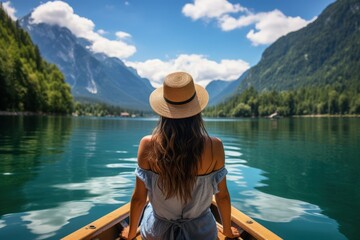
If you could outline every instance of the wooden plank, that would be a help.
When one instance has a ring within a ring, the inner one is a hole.
[[[280,240],[283,238],[281,238],[277,235],[266,228],[245,214],[241,212],[237,209],[235,207],[231,206],[231,219],[233,223],[234,223],[246,232],[253,236],[255,239],[262,240]],[[215,199],[213,197],[212,204],[217,207],[217,205]]]
[[[227,240],[228,238],[222,233],[223,227],[221,224],[222,223],[217,222],[216,225],[217,223],[218,235],[218,240]],[[241,235],[244,231],[242,229],[238,229],[240,234],[240,235],[241,237]],[[244,240],[240,237],[238,238],[236,239],[240,240]]]
[[[61,239],[64,240],[102,240],[117,239],[123,227],[120,223],[129,216],[130,204],[129,202],[121,207],[95,221],[76,231]],[[233,226],[237,227],[242,237],[238,239],[257,239],[261,240],[265,239],[270,240],[280,240],[281,238],[264,227],[249,217],[232,206],[231,208],[232,214],[232,220]],[[212,201],[213,206],[211,207],[215,218],[219,221],[220,217],[217,208],[215,197]],[[224,240],[227,238],[222,233],[222,227],[221,223],[217,222],[218,234],[218,240]],[[141,240],[139,228],[138,230],[136,239]]]

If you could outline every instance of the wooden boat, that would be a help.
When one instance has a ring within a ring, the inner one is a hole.
[[[61,240],[105,240],[120,239],[119,235],[124,227],[127,226],[128,216],[129,218],[130,203],[128,203],[95,221],[70,234]],[[275,240],[280,240],[281,238],[240,211],[232,206],[231,213],[232,211],[232,225],[238,229],[241,234],[239,239],[248,240],[260,239]],[[222,227],[215,200],[213,199],[211,207],[211,210],[217,222],[218,234],[218,240],[225,240],[226,238],[221,232]],[[142,239],[138,228],[138,234],[136,238],[138,240]]]

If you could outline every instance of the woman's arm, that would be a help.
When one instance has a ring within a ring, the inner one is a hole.
[[[215,194],[215,199],[218,207],[222,222],[223,228],[223,234],[228,237],[234,238],[239,236],[238,230],[231,227],[231,204],[230,197],[227,186],[226,181],[226,176],[218,185],[219,192]],[[214,158],[216,159],[215,170],[221,169],[225,164],[225,157],[224,150],[222,142],[217,138],[214,145]]]
[[[215,198],[220,214],[222,222],[223,228],[223,234],[228,237],[230,238],[234,238],[239,236],[239,231],[235,228],[231,227],[231,204],[230,197],[226,184],[226,178],[224,178],[219,184],[219,191],[216,195],[215,193]]]
[[[147,194],[147,190],[144,183],[137,177],[136,178],[136,183],[134,192],[131,199],[130,212],[129,231],[128,236],[123,236],[129,239],[133,239],[136,235],[137,229],[139,224],[140,218],[146,203]]]
[[[125,229],[122,234],[123,237],[127,239],[133,239],[136,235],[137,230],[139,223],[141,215],[146,204],[147,196],[147,190],[144,182],[136,176],[135,188],[131,199],[130,210],[130,214],[129,229]],[[151,137],[146,135],[140,142],[138,152],[138,166],[143,169],[149,169],[149,164],[147,160],[147,156],[148,156],[147,152],[150,145]]]

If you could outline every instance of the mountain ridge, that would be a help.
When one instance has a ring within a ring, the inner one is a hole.
[[[259,63],[250,69],[248,75],[240,85],[240,92],[251,86],[260,91],[265,90],[289,90],[311,85],[316,86],[327,84],[332,84],[336,82],[352,81],[356,81],[357,76],[360,76],[360,67],[359,60],[356,60],[360,54],[360,2],[356,0],[338,0],[327,7],[314,22],[296,32],[292,32],[280,38],[267,48],[263,53]]]
[[[216,80],[214,80],[207,85],[206,88],[209,94],[209,106],[213,106],[224,102],[237,93],[238,93],[238,89],[241,83],[248,73],[248,69],[237,79],[232,81]]]
[[[31,21],[31,13],[19,20],[20,25],[28,32],[33,40],[38,46],[43,57],[49,61],[57,65],[64,74],[66,82],[70,84],[74,98],[77,99],[92,99],[96,102],[103,102],[109,104],[131,109],[150,110],[150,106],[148,102],[148,98],[153,89],[148,79],[142,78],[132,69],[128,68],[120,59],[109,57],[103,54],[94,53],[87,49],[89,42],[85,39],[76,37],[69,29],[55,25],[50,25],[45,23],[33,24]]]
[[[241,117],[273,116],[273,113],[283,116],[323,114],[340,115],[353,114],[360,114],[360,0],[338,0],[326,7],[316,20],[300,30],[287,34],[276,41],[265,50],[259,63],[249,69],[247,75],[240,84],[236,93],[225,102],[208,109],[206,114],[210,116]]]

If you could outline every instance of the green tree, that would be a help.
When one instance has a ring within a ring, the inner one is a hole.
[[[38,47],[32,43],[30,36],[20,28],[19,22],[15,22],[10,19],[0,4],[0,110],[15,111],[24,111],[66,113],[72,113],[73,99],[71,95],[70,87],[64,82],[64,78],[62,74],[56,66],[48,63],[42,59]]]

